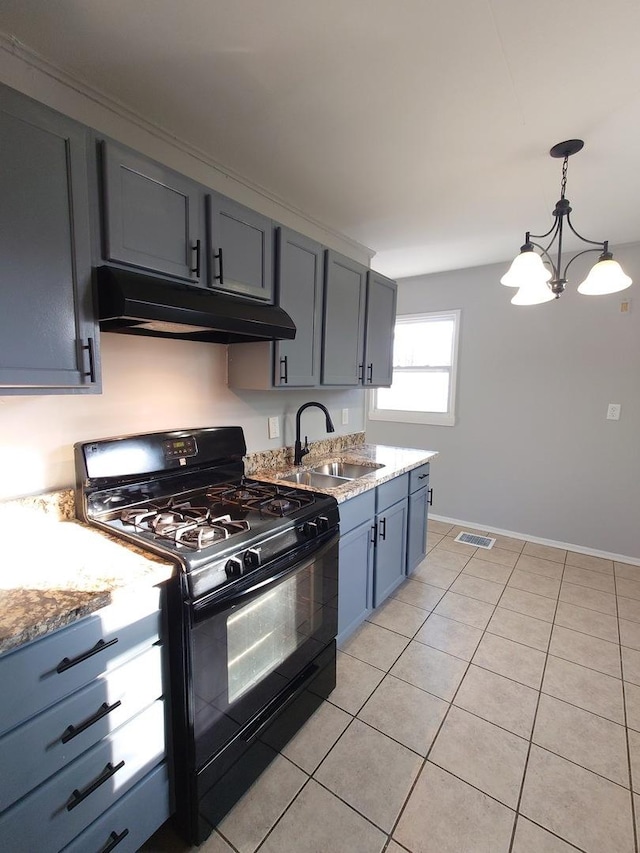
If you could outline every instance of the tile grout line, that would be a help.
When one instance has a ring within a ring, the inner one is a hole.
[[[620,619],[618,605],[617,582],[614,565],[614,583],[616,606],[616,614],[618,626],[618,631],[620,662],[622,679],[621,680],[626,747],[627,747],[627,757],[629,776],[629,784],[632,826],[635,853],[639,850],[636,820],[636,812],[634,794],[634,783],[631,762],[631,751],[629,739],[629,733],[624,672],[624,665],[619,620]]]
[[[525,760],[519,794],[516,806],[516,818],[513,826],[511,840],[509,847],[509,853],[512,853],[515,839],[518,821],[526,779],[536,723],[542,691],[553,633],[553,627],[560,599],[558,594],[550,633],[538,690],[538,694],[529,737],[529,741],[527,753]],[[561,587],[566,565],[566,553],[560,580]]]

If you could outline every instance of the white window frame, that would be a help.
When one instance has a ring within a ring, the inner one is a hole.
[[[447,412],[411,411],[394,410],[378,408],[377,403],[377,389],[371,389],[368,393],[368,416],[370,420],[448,426],[455,426],[455,413],[458,355],[461,314],[460,308],[447,311],[431,312],[421,314],[399,315],[396,319],[396,323],[422,322],[441,319],[454,319],[454,333],[451,365],[429,365],[428,368],[436,370],[448,369],[450,374],[449,391]]]

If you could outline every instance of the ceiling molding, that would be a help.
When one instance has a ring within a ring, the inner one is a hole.
[[[136,113],[123,102],[99,90],[52,62],[23,43],[16,37],[0,31],[0,50],[11,55],[67,88],[72,90],[129,123],[216,171],[223,177],[234,181],[245,188],[267,200],[354,249],[359,254],[364,254],[371,259],[376,254],[374,250],[309,215],[267,189],[224,166],[201,149],[174,135]]]

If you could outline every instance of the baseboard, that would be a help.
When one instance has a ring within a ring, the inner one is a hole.
[[[589,548],[571,543],[562,542],[538,537],[525,533],[507,530],[457,519],[429,513],[429,517],[436,521],[452,524],[468,528],[526,540],[535,543],[568,550],[586,555],[599,557],[619,562],[640,566],[640,558],[633,557],[626,555],[612,553]]]

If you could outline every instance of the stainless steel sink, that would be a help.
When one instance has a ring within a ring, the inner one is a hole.
[[[324,464],[311,469],[314,473],[327,476],[343,478],[347,480],[353,480],[371,473],[375,470],[385,466],[377,464],[365,465],[339,461]]]
[[[349,482],[350,478],[324,474],[323,473],[310,470],[308,471],[301,471],[290,474],[280,480],[283,483],[289,483],[308,486],[319,489],[334,488]]]

